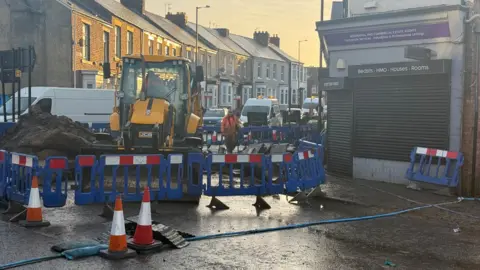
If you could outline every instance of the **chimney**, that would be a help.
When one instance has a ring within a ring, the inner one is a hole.
[[[225,28],[219,28],[215,29],[222,37],[229,37],[229,29]]]
[[[186,13],[182,12],[179,12],[175,14],[169,13],[166,16],[166,18],[178,26],[182,28],[186,27],[186,26],[188,19]]]
[[[267,47],[269,43],[269,33],[267,32],[254,32],[254,40],[261,45],[265,47]]]
[[[145,14],[145,0],[121,0],[120,3],[129,9],[136,12],[140,14]]]
[[[279,39],[278,35],[274,35],[271,37],[270,38],[269,42],[274,45],[275,45],[280,48],[280,37]]]

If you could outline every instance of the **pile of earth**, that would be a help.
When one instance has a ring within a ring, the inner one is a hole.
[[[40,159],[46,158],[48,156],[64,156],[73,158],[80,153],[81,148],[88,146],[96,141],[95,134],[83,125],[64,116],[56,116],[49,113],[42,112],[38,106],[32,106],[30,109],[32,113],[21,116],[17,124],[10,128],[3,137],[0,138],[0,148],[12,152],[16,152],[35,155]]]

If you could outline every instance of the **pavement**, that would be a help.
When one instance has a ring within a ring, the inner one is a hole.
[[[444,205],[442,209],[434,207],[391,217],[380,219],[323,225],[306,228],[229,238],[192,242],[187,248],[176,250],[165,250],[160,253],[117,262],[113,262],[94,257],[73,261],[62,259],[26,266],[19,269],[245,269],[389,269],[394,263],[397,269],[480,269],[480,259],[477,248],[480,243],[480,230],[477,225],[480,220],[480,209],[477,202],[462,202]],[[265,198],[273,208],[259,213],[252,206],[254,197],[230,197],[221,200],[230,206],[229,210],[215,212],[206,207],[210,198],[204,197],[198,205],[163,203],[154,205],[155,211],[152,215],[153,220],[195,235],[203,235],[259,228],[275,227],[310,221],[371,215],[415,207],[420,205],[456,201],[455,197],[440,196],[427,191],[416,191],[407,189],[403,186],[376,182],[344,179],[328,176],[327,183],[322,188],[327,198],[311,198],[308,204],[301,205],[289,204],[286,196]],[[64,208],[44,209],[44,218],[52,223],[51,227],[26,229],[14,223],[0,221],[0,264],[52,254],[50,247],[61,242],[95,238],[109,230],[109,221],[99,216],[102,205],[77,206],[70,200]],[[139,211],[139,204],[126,204],[124,209],[126,217],[135,217]]]

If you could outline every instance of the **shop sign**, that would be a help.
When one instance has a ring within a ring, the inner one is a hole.
[[[320,81],[320,90],[323,91],[336,90],[340,90],[345,89],[345,78],[341,77],[343,78],[321,78]]]
[[[412,25],[399,27],[377,28],[378,29],[366,30],[358,29],[358,30],[341,33],[329,34],[325,35],[327,46],[343,46],[365,44],[389,42],[426,39],[443,38],[450,37],[449,21],[443,22],[427,24]]]
[[[395,63],[377,64],[367,65],[349,66],[349,78],[370,77],[386,76],[409,75],[434,74],[450,73],[451,60],[433,60],[429,61],[407,62]]]

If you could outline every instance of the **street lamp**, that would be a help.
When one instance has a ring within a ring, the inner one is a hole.
[[[297,78],[297,95],[301,94],[300,93],[300,68],[301,58],[300,60],[301,54],[301,43],[303,42],[307,42],[308,40],[304,39],[306,40],[302,40],[298,41],[298,61]]]
[[[205,5],[207,6],[196,7],[196,41],[195,50],[196,48],[195,55],[195,66],[198,66],[198,33],[198,17],[199,9],[206,8],[210,8],[210,6],[209,5]]]

